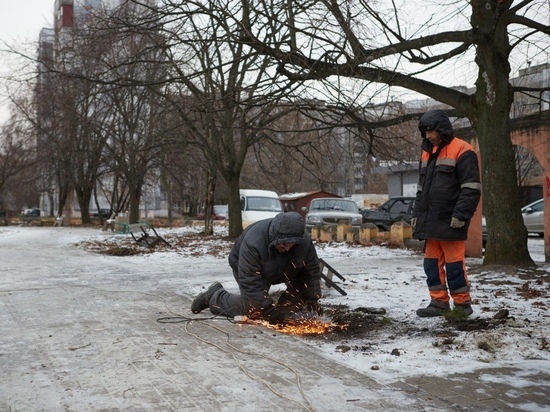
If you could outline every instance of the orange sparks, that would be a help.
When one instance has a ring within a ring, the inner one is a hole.
[[[246,322],[238,322],[240,323],[244,323],[260,325],[270,328],[282,333],[293,335],[318,335],[331,332],[337,329],[346,329],[348,325],[340,325],[325,321],[319,318],[309,319],[301,321],[295,321],[291,323],[279,324],[270,324],[268,321],[247,319]]]

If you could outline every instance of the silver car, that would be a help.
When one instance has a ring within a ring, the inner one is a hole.
[[[536,201],[525,206],[521,210],[522,214],[524,223],[527,229],[528,233],[537,233],[540,237],[544,236],[544,199],[540,199]]]
[[[528,233],[535,233],[542,237],[544,236],[544,199],[540,199],[523,207],[522,207],[521,211],[525,227],[527,228]],[[483,240],[485,243],[487,236],[487,230],[485,217],[482,217],[482,230]]]
[[[337,225],[341,220],[354,226],[361,226],[362,222],[362,216],[355,201],[347,199],[335,198],[318,198],[312,200],[309,207],[302,209],[307,212],[306,219],[306,228],[310,229],[315,226],[320,225]]]

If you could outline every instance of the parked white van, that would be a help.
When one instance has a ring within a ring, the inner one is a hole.
[[[243,225],[245,226],[251,223],[261,220],[274,217],[278,214],[282,212],[282,204],[276,192],[263,190],[247,189],[240,189],[241,208]]]

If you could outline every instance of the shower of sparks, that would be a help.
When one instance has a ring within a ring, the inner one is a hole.
[[[245,323],[261,325],[285,334],[296,335],[320,335],[325,333],[329,333],[335,330],[339,330],[346,329],[348,325],[340,325],[325,321],[319,318],[314,319],[309,319],[297,322],[278,324],[271,324],[267,321],[263,320],[249,320]]]

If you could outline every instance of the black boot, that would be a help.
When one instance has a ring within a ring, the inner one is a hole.
[[[450,311],[450,306],[448,302],[433,301],[425,308],[419,308],[416,312],[419,317],[431,317],[444,316],[446,312]]]
[[[214,293],[218,290],[223,288],[220,282],[215,282],[210,285],[208,289],[204,292],[198,295],[193,301],[191,307],[192,312],[196,314],[200,313],[200,312],[209,307],[209,302]]]

